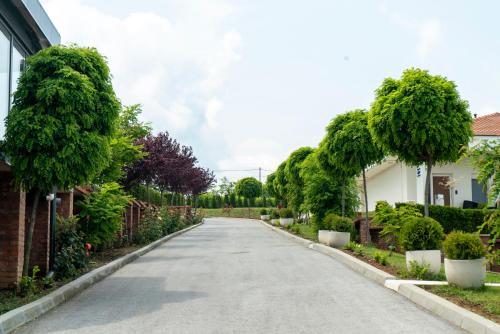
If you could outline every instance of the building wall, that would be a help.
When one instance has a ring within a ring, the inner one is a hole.
[[[368,211],[374,211],[376,202],[380,200],[386,200],[389,204],[394,205],[394,203],[403,201],[407,196],[407,192],[406,185],[403,184],[404,177],[406,177],[406,169],[399,163],[393,165],[371,178],[367,179],[368,205]],[[361,194],[361,199],[363,203],[363,195]]]

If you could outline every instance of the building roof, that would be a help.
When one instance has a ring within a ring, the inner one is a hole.
[[[475,136],[500,136],[500,112],[495,113],[482,116],[475,118],[472,128]]]

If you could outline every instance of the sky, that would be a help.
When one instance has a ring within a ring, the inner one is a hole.
[[[446,0],[441,1],[337,0],[140,0],[40,0],[61,34],[62,42],[95,47],[108,59],[117,95],[124,105],[140,103],[143,108],[142,120],[151,122],[155,131],[167,131],[182,143],[192,146],[202,166],[215,170],[217,177],[226,176],[233,180],[248,176],[258,177],[258,167],[263,168],[263,177],[278,166],[294,150],[303,146],[316,147],[324,134],[326,125],[336,115],[353,109],[370,108],[375,90],[387,76],[397,78],[409,67],[420,67],[454,80],[462,97],[469,101],[471,113],[481,115],[500,111],[500,29],[497,24],[500,2],[493,0],[488,1]]]

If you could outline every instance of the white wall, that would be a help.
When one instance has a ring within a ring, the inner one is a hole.
[[[406,186],[402,183],[406,176],[404,167],[399,163],[397,163],[371,178],[367,179],[368,205],[368,211],[374,211],[376,202],[380,200],[385,200],[392,205],[397,202],[402,202],[407,197]],[[362,193],[360,193],[362,203],[365,201]]]
[[[475,174],[470,161],[467,159],[463,159],[456,163],[433,167],[432,172],[433,175],[450,175],[453,182],[451,189],[451,202],[453,207],[462,207],[464,200],[472,200],[472,186],[471,181]]]

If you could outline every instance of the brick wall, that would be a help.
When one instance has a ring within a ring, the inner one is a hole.
[[[73,216],[74,212],[74,196],[73,191],[69,191],[71,192],[61,192],[57,193],[57,197],[61,199],[61,203],[57,206],[57,214],[62,217],[64,218],[68,218]]]
[[[8,172],[0,172],[0,288],[8,288],[17,283],[22,273],[25,232],[25,216],[26,194],[15,190],[12,186],[12,175]]]

